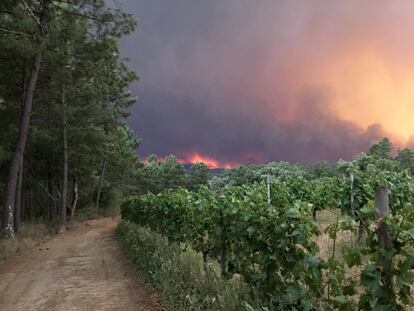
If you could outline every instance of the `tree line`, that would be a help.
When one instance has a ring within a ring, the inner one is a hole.
[[[60,231],[64,231],[67,218],[73,216],[78,205],[97,207],[101,205],[109,205],[120,193],[137,161],[136,150],[140,141],[123,121],[136,99],[128,90],[129,84],[137,79],[135,72],[127,67],[126,60],[120,56],[118,40],[135,29],[137,22],[132,15],[126,13],[116,6],[108,7],[105,0],[5,0],[0,3],[0,95],[0,194],[3,203],[2,232],[10,238],[18,230],[22,219],[41,217],[45,220],[59,220]]]
[[[236,170],[224,170],[224,173],[211,178],[209,182],[210,186],[215,189],[222,189],[223,187],[240,186],[245,184],[249,184],[265,180],[268,175],[271,179],[284,181],[286,178],[300,176],[307,180],[313,180],[325,177],[337,177],[344,174],[343,167],[353,161],[347,161],[339,160],[338,163],[330,163],[326,161],[321,161],[307,165],[285,162],[271,162],[267,164],[253,165],[242,165]],[[398,172],[407,171],[410,176],[414,176],[414,152],[408,148],[400,148],[396,149],[388,138],[384,138],[371,146],[366,152],[355,156],[352,160],[357,162],[361,162],[361,168],[365,168],[369,164],[373,164],[379,160],[384,161],[388,164],[386,169]]]

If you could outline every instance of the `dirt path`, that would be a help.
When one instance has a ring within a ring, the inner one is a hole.
[[[55,237],[30,253],[17,258],[11,262],[0,267],[0,310],[4,311],[35,310],[56,310],[61,311],[82,310],[160,310],[152,293],[143,283],[135,279],[131,266],[124,257],[113,235],[116,222],[111,219],[101,219],[88,222],[82,226],[61,236]]]

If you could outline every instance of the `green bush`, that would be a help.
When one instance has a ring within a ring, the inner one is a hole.
[[[126,252],[132,259],[137,270],[158,292],[161,303],[166,310],[224,310],[228,311],[255,310],[261,310],[255,300],[255,294],[250,291],[238,274],[227,281],[220,276],[220,266],[216,261],[208,260],[204,265],[203,256],[187,246],[173,242],[169,243],[166,238],[150,230],[123,220],[117,227],[117,233],[122,240]]]
[[[215,271],[217,278],[232,280],[242,277],[251,296],[268,310],[366,310],[370,308],[381,310],[402,310],[412,303],[411,290],[413,275],[411,268],[413,241],[413,211],[411,203],[395,210],[393,214],[380,221],[390,227],[392,246],[378,253],[378,222],[373,206],[358,210],[366,231],[366,238],[357,245],[336,250],[335,245],[329,258],[322,259],[314,238],[321,233],[311,219],[312,204],[299,201],[286,200],[287,204],[274,206],[268,203],[262,184],[224,189],[218,193],[202,187],[196,193],[181,189],[162,193],[128,197],[124,201],[121,208],[122,218],[152,230],[171,243],[191,246],[199,260],[199,265],[192,268],[190,277],[182,276],[174,270],[168,271],[179,280],[196,284],[198,275],[202,275],[202,256],[217,260]],[[348,217],[324,229],[336,246],[337,232],[350,230],[355,235],[359,227],[355,219]],[[192,296],[193,292],[173,280],[172,287],[180,292],[191,292],[185,297],[206,309],[197,297],[216,297],[205,294]],[[158,266],[171,259],[183,266],[182,257],[160,255]],[[390,268],[385,270],[380,258],[387,258]],[[359,277],[350,273],[358,265]],[[286,194],[281,187],[279,198]],[[212,308],[216,310],[234,310],[229,307],[225,309]],[[302,191],[297,184],[297,192]],[[190,303],[187,308],[194,309]],[[150,255],[155,250],[148,250]],[[318,195],[323,196],[324,190]],[[239,305],[235,310],[241,310]]]
[[[196,192],[189,192],[183,189],[172,192],[167,192],[156,195],[150,194],[126,198],[121,209],[122,218],[149,228],[166,237],[169,241],[191,245],[194,250],[220,262],[221,274],[224,278],[231,278],[235,275],[241,275],[252,290],[256,292],[265,305],[274,310],[297,308],[301,310],[319,309],[325,290],[323,279],[323,262],[317,257],[318,247],[310,238],[319,232],[311,218],[311,204],[296,202],[285,208],[275,208],[267,203],[264,188],[259,186],[242,186],[224,190],[221,195],[204,188]]]

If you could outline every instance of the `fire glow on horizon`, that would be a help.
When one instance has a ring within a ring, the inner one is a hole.
[[[190,154],[182,157],[177,157],[177,162],[183,165],[188,164],[204,163],[206,165],[211,169],[234,169],[239,167],[241,163],[235,162],[234,163],[228,162],[222,162],[215,158],[214,157],[201,155],[200,153],[194,152]],[[166,157],[164,156],[157,156],[157,162],[161,161],[165,161]],[[148,157],[141,158],[141,162],[147,164],[148,162]]]
[[[212,157],[206,156],[204,156],[198,153],[193,153],[189,155],[179,159],[178,161],[182,164],[186,164],[193,163],[191,164],[199,163],[203,163],[207,165],[210,169],[219,169],[217,168],[232,169],[236,168],[240,165],[236,163],[224,163]]]

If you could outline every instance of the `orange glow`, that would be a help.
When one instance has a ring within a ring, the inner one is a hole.
[[[414,64],[407,62],[396,62],[372,48],[363,49],[357,45],[331,56],[329,55],[322,61],[315,60],[315,65],[310,61],[310,66],[305,60],[293,76],[286,70],[283,82],[279,82],[279,77],[274,74],[277,70],[275,66],[269,66],[270,70],[262,78],[261,83],[255,86],[260,90],[261,98],[277,108],[280,101],[278,95],[271,91],[275,85],[283,85],[283,91],[289,100],[283,107],[283,110],[275,110],[274,119],[280,124],[290,124],[294,125],[303,108],[296,100],[297,96],[303,89],[315,87],[327,92],[326,112],[335,114],[341,119],[354,122],[364,128],[374,124],[380,124],[385,132],[389,133],[393,139],[404,145],[414,134]],[[306,68],[311,68],[314,70],[309,72]]]
[[[193,153],[178,161],[183,164],[188,163],[204,163],[211,169],[219,168],[232,169],[238,167],[238,164],[232,163],[225,162],[227,163],[225,163],[211,157],[207,156],[200,155],[199,153]]]
[[[414,124],[413,120],[414,110],[414,71],[409,68],[396,68],[373,53],[362,53],[360,55],[349,57],[338,62],[333,68],[330,73],[330,80],[334,89],[335,99],[334,108],[340,116],[346,119],[352,120],[363,126],[367,126],[374,123],[379,123],[388,131],[403,136],[405,140],[414,134]]]

